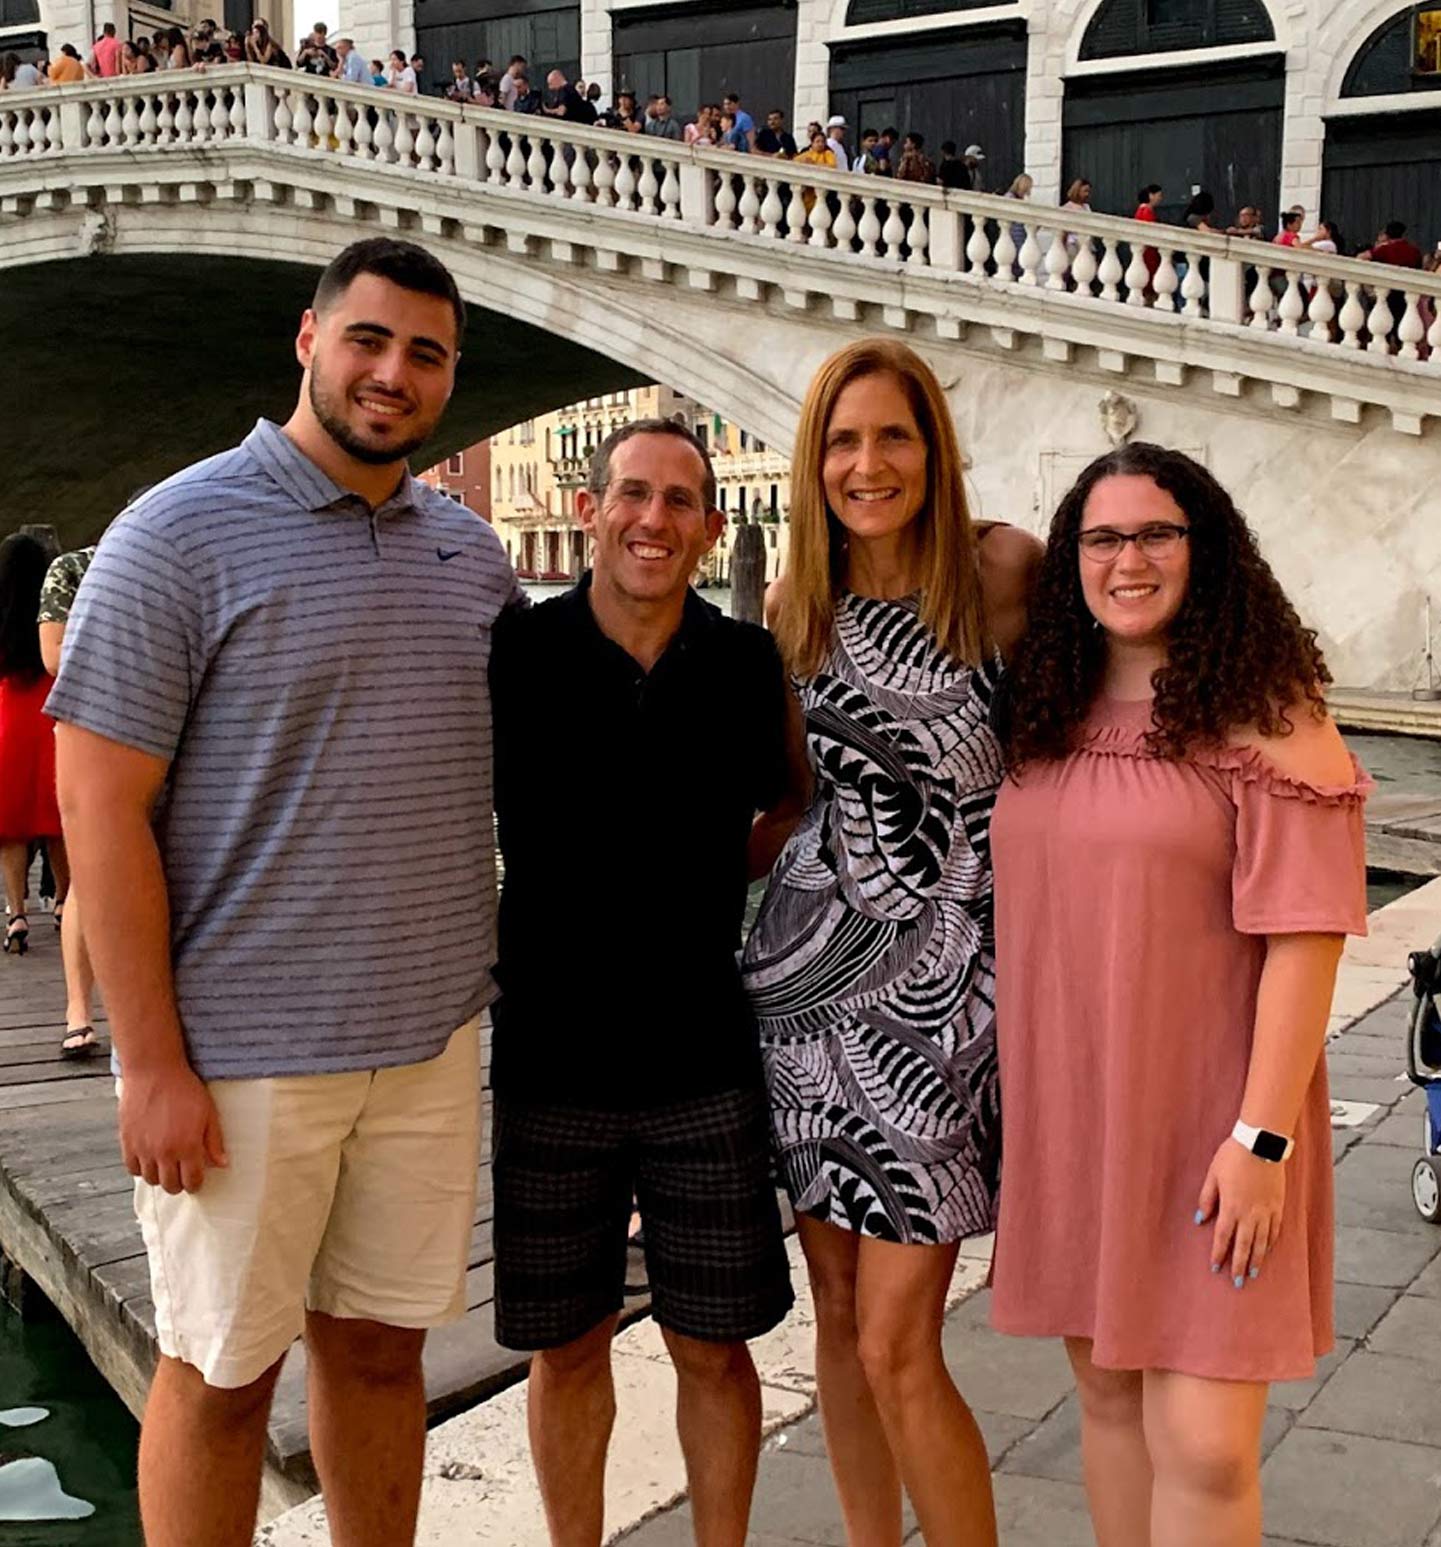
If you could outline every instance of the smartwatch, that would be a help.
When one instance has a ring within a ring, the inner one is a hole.
[[[1288,1159],[1294,1150],[1295,1140],[1282,1135],[1252,1126],[1239,1119],[1234,1126],[1231,1137],[1258,1158],[1271,1163],[1281,1163]]]

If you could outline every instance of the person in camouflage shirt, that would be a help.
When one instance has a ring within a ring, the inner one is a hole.
[[[52,562],[45,576],[40,599],[39,624],[64,624],[68,621],[79,585],[95,555],[96,545],[61,555]],[[58,667],[58,652],[59,642],[57,638],[55,667]],[[45,648],[45,636],[42,632],[42,652]],[[47,660],[47,670],[55,674]]]
[[[61,1046],[62,1057],[88,1057],[99,1045],[91,1023],[94,975],[81,930],[73,885],[66,898],[54,906],[57,925],[61,930],[61,945],[66,984],[66,1034]],[[52,677],[58,673],[64,634],[80,583],[96,553],[96,545],[58,556],[49,566],[42,585],[38,616],[41,655],[46,670]]]

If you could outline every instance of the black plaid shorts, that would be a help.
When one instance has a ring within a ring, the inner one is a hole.
[[[496,1339],[503,1346],[521,1351],[554,1348],[578,1339],[623,1306],[629,1216],[634,1195],[644,1223],[646,1262],[655,1319],[667,1330],[705,1341],[730,1342],[755,1338],[778,1325],[794,1302],[769,1154],[769,1115],[763,1090],[742,1090],[631,1111],[607,1111],[496,1098],[493,1160]]]

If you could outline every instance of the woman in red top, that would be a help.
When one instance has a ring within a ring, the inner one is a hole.
[[[17,533],[0,542],[0,864],[8,908],[3,951],[23,955],[28,945],[27,876],[30,844],[40,838],[47,842],[61,900],[69,886],[56,792],[53,722],[42,712],[53,680],[44,670],[40,652],[37,621],[40,593],[50,557],[41,543],[29,536]]]

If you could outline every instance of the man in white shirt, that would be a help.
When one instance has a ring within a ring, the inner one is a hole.
[[[526,74],[527,64],[526,56],[516,55],[510,59],[506,70],[499,83],[499,106],[508,111],[514,110],[521,79]]]
[[[850,171],[850,159],[844,143],[846,128],[846,121],[842,115],[832,115],[826,125],[828,147],[834,155],[837,169],[843,171]]]

